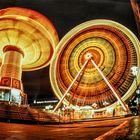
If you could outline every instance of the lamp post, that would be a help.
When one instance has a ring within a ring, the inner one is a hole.
[[[140,97],[140,91],[137,79],[137,76],[139,72],[139,68],[136,66],[134,66],[130,69],[132,70],[132,74],[135,76],[136,84],[136,102],[138,114],[140,114],[139,111],[139,107],[140,99],[139,95]]]
[[[136,84],[136,88],[138,88],[137,76],[139,72],[139,68],[136,66],[132,66],[134,67],[131,67],[132,74],[135,76]]]
[[[109,104],[107,101],[104,101],[103,104],[105,107]],[[106,117],[107,115],[107,108],[104,113],[105,115]]]
[[[58,111],[59,117],[59,125],[60,123],[60,115],[61,111],[60,113],[60,107]]]
[[[138,83],[137,78],[137,76],[139,72],[139,68],[136,66],[134,66],[130,69],[132,70],[132,74],[135,76],[136,86],[136,93],[139,94],[140,92]]]

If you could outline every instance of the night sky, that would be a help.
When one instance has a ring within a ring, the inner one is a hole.
[[[58,33],[60,39],[70,30],[77,25],[86,21],[96,19],[108,19],[113,20],[122,24],[130,29],[137,37],[137,31],[134,17],[130,2],[130,0],[0,0],[0,9],[6,8],[9,7],[20,7],[27,8],[38,11],[39,12],[47,16],[51,21],[55,27]],[[46,99],[54,98],[55,96],[51,88],[49,77],[49,66],[43,69],[31,72],[23,72],[22,79],[24,87],[24,91],[28,94],[28,98],[29,102],[31,102],[35,99],[48,98]]]

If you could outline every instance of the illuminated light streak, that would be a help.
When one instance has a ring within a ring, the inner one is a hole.
[[[76,93],[81,80],[84,73],[84,70],[86,69],[84,69],[79,81],[79,83],[78,83],[74,93],[73,94],[69,102],[69,107]],[[86,68],[86,67],[85,66],[85,68]]]
[[[55,112],[58,108],[62,102],[69,91],[70,90],[74,83],[77,79],[84,68],[90,59],[89,57],[85,62],[83,66],[82,66],[80,70],[70,85],[67,89],[63,96],[54,109],[53,112]]]
[[[78,72],[85,62],[85,53],[90,52],[94,57],[93,59],[104,75],[113,87],[115,91],[124,102],[128,100],[133,96],[136,89],[135,85],[135,81],[130,72],[131,65],[135,65],[139,67],[140,53],[139,46],[139,42],[135,35],[128,29],[122,25],[113,21],[105,20],[92,20],[94,21],[89,21],[77,26],[73,29],[62,39],[58,45],[55,55],[50,67],[50,77],[53,90],[59,100],[62,98],[65,92],[77,74]],[[82,103],[92,105],[94,101],[99,104],[96,110],[100,111],[110,107],[116,107],[119,102],[95,67],[93,69],[93,65],[90,60],[89,63],[86,67],[85,75],[84,73],[81,84],[79,86],[73,102],[71,102],[72,106]],[[110,103],[106,108],[101,105],[104,98],[111,100]],[[74,94],[76,82],[79,82],[80,75],[72,87],[70,91],[70,97]],[[70,98],[66,96],[64,100],[63,99],[63,104],[69,105]],[[129,77],[133,78],[129,80],[129,85],[127,81]],[[88,96],[84,100],[85,92]],[[85,86],[85,90],[84,94],[82,90]],[[100,94],[102,94],[102,98],[99,98]],[[91,94],[91,99],[88,98]],[[88,103],[89,99],[92,101]],[[85,82],[87,78],[88,82]],[[65,89],[65,84],[67,86]],[[59,56],[58,58],[55,56]]]
[[[54,27],[48,18],[37,12],[32,10],[23,8],[11,7],[12,8],[1,9],[0,12],[0,28],[1,26],[0,32],[0,36],[1,40],[0,45],[0,67],[1,65],[0,74],[0,89],[3,89],[6,94],[5,89],[7,89],[11,92],[7,94],[9,95],[13,93],[14,93],[14,97],[18,94],[21,98],[23,97],[23,105],[27,100],[27,96],[24,92],[24,90],[21,78],[22,76],[22,70],[25,71],[31,71],[40,69],[45,67],[49,65],[51,58],[53,55],[54,49],[58,43],[58,36],[56,31]],[[8,95],[4,95],[5,97],[2,97],[2,100],[6,100],[8,99],[4,98]],[[22,103],[19,99],[15,99],[18,100],[13,102],[15,102]],[[12,102],[11,96],[8,100]]]
[[[118,100],[119,102],[122,106],[125,111],[129,111],[128,110],[125,104],[118,95],[115,91],[111,85],[105,77],[104,75],[98,67],[93,60],[92,58],[91,61],[94,66],[98,71],[104,80],[111,90],[115,96]]]
[[[24,8],[10,7],[11,8],[1,9],[0,12],[2,13],[0,16],[1,24],[0,22],[1,29],[0,36],[2,39],[1,43],[0,41],[0,45],[1,51],[5,45],[12,45],[16,47],[18,47],[24,51],[25,56],[22,62],[22,70],[25,71],[31,71],[40,69],[45,67],[49,65],[50,62],[53,55],[54,49],[58,43],[59,39],[56,31],[54,27],[48,18],[37,12],[29,9]],[[0,53],[0,62],[2,61],[3,53]],[[45,53],[47,55],[42,55]]]
[[[135,18],[136,23],[138,31],[138,35],[140,39],[140,10],[138,2],[135,0],[130,0],[133,11]]]

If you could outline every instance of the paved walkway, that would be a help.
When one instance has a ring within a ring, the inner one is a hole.
[[[123,139],[126,140],[140,140],[140,117],[135,117],[131,120],[130,127],[130,131],[128,136]]]
[[[98,137],[118,126],[129,119],[130,118],[121,118],[119,119],[105,120],[86,122],[82,122],[66,124],[54,125],[38,125],[32,124],[34,125],[24,124],[8,123],[0,122],[0,140],[93,140]],[[108,140],[110,139],[105,139]]]

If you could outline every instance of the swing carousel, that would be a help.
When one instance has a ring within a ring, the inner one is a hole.
[[[25,104],[23,103],[26,97],[21,79],[22,75],[22,70],[25,71],[32,71],[40,69],[45,67],[48,66],[52,57],[54,49],[56,46],[58,42],[58,38],[57,33],[54,27],[48,18],[37,12],[29,9],[13,7],[14,8],[8,8],[0,10],[0,67],[1,65],[0,74],[0,100],[3,101],[14,102],[20,104]]]

